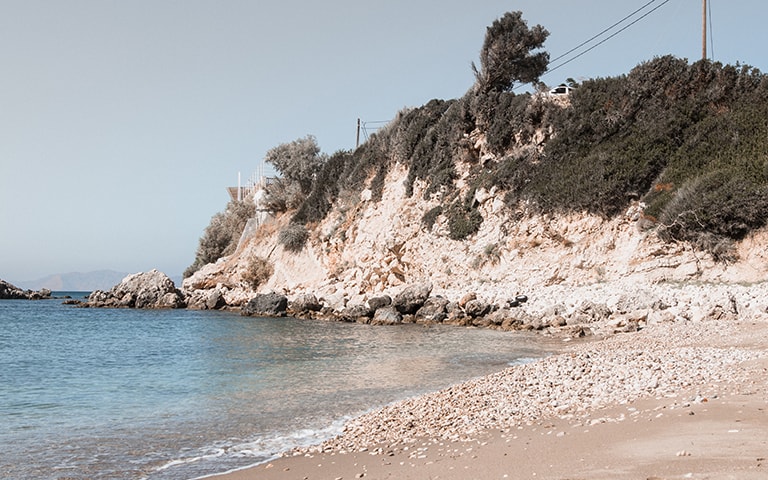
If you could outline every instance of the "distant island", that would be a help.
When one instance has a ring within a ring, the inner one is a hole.
[[[79,272],[59,273],[50,275],[36,280],[24,281],[17,281],[13,283],[22,289],[36,290],[47,289],[53,291],[91,291],[101,289],[107,290],[112,286],[120,282],[128,273],[109,270],[99,270],[83,273]]]

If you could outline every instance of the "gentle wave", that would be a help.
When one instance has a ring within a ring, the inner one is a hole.
[[[57,479],[64,473],[71,479],[116,479],[185,480],[262,463],[291,448],[319,443],[341,432],[345,421],[370,409],[540,357],[558,346],[536,336],[457,327],[405,325],[393,328],[305,320],[249,318],[226,312],[105,310],[73,308],[52,300],[36,302],[2,301],[0,307],[0,410],[5,426],[0,431],[0,444],[17,446],[0,457],[0,471],[9,478]]]

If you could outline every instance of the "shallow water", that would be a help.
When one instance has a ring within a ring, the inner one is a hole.
[[[316,321],[243,317],[234,313],[178,310],[155,311],[82,309],[62,305],[60,300],[30,301],[0,300],[0,479],[187,479],[262,462],[286,448],[320,442],[340,431],[344,419],[399,399],[437,389],[542,355],[558,346],[552,341],[533,335],[443,326],[410,325],[383,327]]]

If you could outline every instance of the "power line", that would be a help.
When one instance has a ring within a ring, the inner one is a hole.
[[[374,121],[363,121],[358,117],[357,122],[356,149],[360,144],[360,134],[362,131],[364,138],[365,142],[369,140],[369,129],[368,124],[385,124],[390,122],[390,120]],[[369,128],[372,130],[372,133],[381,128],[381,126]]]
[[[568,55],[574,51],[589,43],[599,37],[611,30],[655,2],[656,0],[652,0],[633,12],[623,18],[609,27],[573,48],[553,59],[549,61],[552,63]]]
[[[606,42],[625,30],[635,24],[671,1],[672,0],[665,0],[660,4],[642,15],[620,29],[584,51],[565,61],[549,69],[544,75],[548,74],[558,69],[582,56]],[[557,58],[563,58],[561,56]]]

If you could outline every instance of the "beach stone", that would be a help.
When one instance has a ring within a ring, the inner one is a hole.
[[[387,295],[373,297],[368,300],[368,306],[374,311],[380,308],[391,305],[392,301],[391,297]]]
[[[467,315],[474,318],[480,317],[488,313],[491,307],[489,303],[479,299],[469,300],[464,306],[464,309]]]
[[[612,312],[606,305],[596,303],[589,301],[584,301],[568,319],[567,323],[570,325],[586,324],[607,321]]]
[[[383,307],[376,310],[370,323],[372,325],[397,325],[402,323],[402,316],[396,308],[391,306],[386,306],[388,307]]]
[[[458,303],[459,306],[463,308],[465,307],[467,303],[478,298],[475,292],[469,292],[462,296]]]
[[[506,319],[514,316],[509,310],[505,308],[501,308],[485,316],[492,325],[501,326]]]
[[[209,293],[206,299],[205,304],[206,309],[217,310],[227,305],[222,292],[218,287]]]
[[[432,284],[429,282],[424,282],[422,283],[414,284],[407,287],[394,297],[392,304],[397,311],[402,314],[413,314],[417,312],[429,297],[432,290]]]
[[[450,302],[446,298],[439,296],[429,297],[418,310],[415,315],[419,318],[429,321],[441,321],[447,317],[447,308]]]
[[[365,305],[361,304],[350,304],[342,310],[340,316],[343,321],[362,323],[368,323],[368,321],[373,315],[374,311]]]
[[[265,294],[258,294],[245,305],[240,313],[245,316],[269,316],[274,317],[281,316],[285,316],[288,304],[287,297],[273,292]]]
[[[168,292],[159,299],[157,301],[154,306],[149,308],[174,309],[183,308],[186,306],[181,296],[173,292]]]
[[[314,294],[304,294],[296,297],[291,303],[291,308],[294,313],[301,314],[308,312],[317,312],[322,309],[322,305]]]

